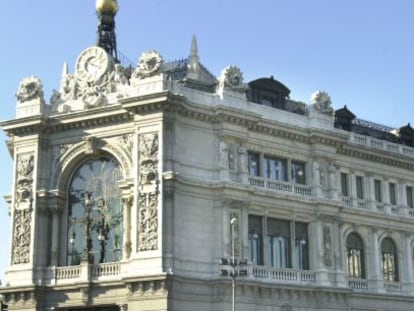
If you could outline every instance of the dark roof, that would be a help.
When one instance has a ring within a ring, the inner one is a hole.
[[[256,80],[254,80],[248,83],[248,87],[263,90],[275,93],[279,93],[287,97],[289,96],[290,92],[290,91],[285,85],[280,82],[276,80],[275,80],[272,75],[270,78],[260,78]]]

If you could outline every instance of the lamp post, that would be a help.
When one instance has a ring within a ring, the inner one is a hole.
[[[235,302],[236,282],[236,271],[235,252],[235,237],[234,233],[235,229],[235,226],[237,222],[237,218],[232,218],[230,222],[231,226],[231,233],[232,253],[232,262],[231,260],[232,271],[231,275],[232,279],[232,311],[235,311]]]
[[[90,192],[86,192],[85,195],[84,205],[85,207],[85,212],[84,216],[76,219],[72,219],[72,224],[78,223],[83,225],[84,235],[84,247],[81,258],[82,262],[94,263],[94,258],[91,253],[93,247],[92,240],[92,231],[97,231],[97,238],[100,244],[100,258],[99,263],[105,262],[106,244],[110,230],[110,226],[105,220],[105,216],[104,207],[105,203],[103,199],[98,199],[97,203]],[[76,237],[76,233],[74,231],[70,237],[69,242],[72,247],[71,256],[72,262],[74,262]],[[94,221],[94,218],[91,212],[96,209],[95,207],[96,203],[98,205],[97,209],[101,214],[101,220],[98,222]]]
[[[236,311],[236,278],[239,276],[247,276],[247,259],[241,261],[241,260],[236,259],[235,248],[236,241],[235,232],[235,227],[238,221],[237,217],[233,217],[230,221],[231,241],[231,259],[225,258],[221,258],[220,263],[220,275],[225,277],[230,276],[232,280],[232,311]]]
[[[105,253],[106,241],[108,238],[108,234],[110,230],[108,223],[105,224],[105,216],[103,213],[102,216],[101,222],[98,223],[97,228],[98,232],[99,232],[98,236],[98,240],[99,240],[101,245],[100,256],[100,263],[104,263],[105,261]]]

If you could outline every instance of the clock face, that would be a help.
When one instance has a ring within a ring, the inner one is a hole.
[[[82,52],[79,56],[77,61],[76,68],[76,72],[79,79],[87,81],[96,81],[100,79],[107,71],[111,63],[111,59],[105,50],[99,47],[90,47]]]

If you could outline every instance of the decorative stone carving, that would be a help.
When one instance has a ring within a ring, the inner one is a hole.
[[[163,68],[163,59],[159,53],[155,51],[149,51],[143,53],[139,60],[138,65],[136,69],[132,74],[131,80],[131,84],[134,85],[134,80],[138,80],[146,78],[157,75],[161,73]]]
[[[159,249],[158,248],[158,193],[150,193],[140,194],[139,201],[139,205],[140,229],[138,239],[138,251],[147,251]]]
[[[16,94],[16,96],[18,103],[21,103],[32,100],[38,100],[42,102],[44,102],[44,98],[43,87],[42,83],[40,79],[32,76],[33,77],[28,77],[23,79],[20,84],[19,87],[18,91]]]
[[[330,227],[326,226],[324,226],[323,229],[323,238],[324,258],[324,263],[326,267],[331,267],[332,265],[332,245],[331,232]]]
[[[133,135],[131,134],[125,134],[120,137],[119,142],[122,146],[124,146],[129,153],[132,153],[134,144],[133,143]]]
[[[96,85],[92,83],[93,84],[89,84],[84,88],[81,90],[83,91],[82,100],[84,104],[84,108],[86,109],[90,109],[99,107],[103,106],[107,104],[107,100],[105,95],[104,94],[104,90],[100,85]]]
[[[243,75],[241,71],[238,67],[234,66],[229,66],[225,68],[224,68],[219,79],[221,87],[227,87],[234,90],[240,90],[244,91],[245,89],[244,81],[243,79]]]
[[[17,179],[15,193],[15,203],[13,225],[14,223],[13,233],[12,264],[17,264],[28,263],[30,260],[30,248],[31,232],[33,183],[34,160],[34,156],[30,154],[26,155],[19,155],[17,159]]]
[[[248,152],[246,147],[241,145],[239,148],[239,169],[241,173],[247,173],[248,171]]]
[[[98,143],[98,139],[95,137],[89,136],[91,137],[86,137],[84,141],[85,143],[85,154],[88,155],[95,155],[99,153]]]
[[[114,70],[109,76],[109,91],[118,93],[118,98],[124,97],[128,95],[129,86],[129,82],[127,70],[124,68],[119,64],[115,64],[114,69]]]
[[[148,133],[139,135],[139,182],[140,186],[139,201],[139,218],[138,247],[138,251],[148,251],[158,249],[158,197],[159,193],[158,188],[159,181],[158,170],[158,161],[159,139],[157,133]]]
[[[324,91],[319,90],[314,93],[311,98],[311,104],[313,108],[314,109],[319,112],[327,115],[332,116],[334,112],[334,110],[331,105],[332,105],[331,99],[328,93]]]
[[[229,148],[228,144],[224,141],[221,141],[219,144],[219,162],[220,168],[227,169],[229,168]]]
[[[140,164],[140,182],[141,188],[148,188],[148,186],[154,186],[158,179],[158,149],[159,145],[158,134],[150,133],[152,134],[144,134],[140,136],[139,150]]]

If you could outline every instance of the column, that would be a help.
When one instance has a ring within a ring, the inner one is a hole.
[[[368,285],[371,290],[378,292],[384,292],[384,285],[382,273],[381,268],[381,260],[380,247],[378,241],[378,233],[376,229],[372,229],[369,235],[370,240],[370,244],[366,265],[366,277],[368,281],[369,285]]]
[[[123,255],[123,259],[129,259],[131,255],[132,250],[131,233],[131,210],[133,199],[133,198],[129,196],[122,199],[124,214],[124,228],[125,226],[124,235],[124,240]]]
[[[373,176],[371,173],[367,173],[366,176],[366,185],[367,183],[366,190],[367,188],[366,198],[368,205],[369,209],[374,210],[376,210],[375,192],[374,187],[374,181]]]
[[[62,194],[57,191],[51,191],[51,198],[49,202],[49,210],[51,214],[52,228],[51,235],[50,266],[59,266],[59,240],[61,236],[60,228],[59,223],[60,216],[64,206],[65,200],[66,195]]]
[[[312,169],[311,173],[312,179],[312,194],[317,197],[321,197],[322,195],[321,183],[320,176],[320,164],[317,158],[314,158],[312,164]]]
[[[324,260],[323,232],[323,225],[319,215],[317,215],[316,221],[310,224],[310,237],[313,237],[310,243],[309,247],[311,259],[312,267],[316,273],[316,280],[319,285],[325,286],[329,286],[329,278],[328,271],[325,265]]]
[[[398,263],[399,268],[401,269],[400,273],[401,277],[402,289],[403,292],[411,294],[414,290],[413,262],[413,257],[412,259],[413,252],[411,244],[413,237],[411,234],[406,233],[402,233],[401,236],[403,249],[402,250],[401,262]]]
[[[345,253],[344,249],[345,247],[342,235],[342,221],[340,217],[335,217],[333,221],[332,232],[333,237],[334,257],[334,266],[336,278],[336,286],[341,287],[347,287],[347,283],[345,277],[344,267],[345,257],[344,258]]]
[[[328,181],[329,197],[332,199],[338,199],[338,191],[336,179],[337,179],[337,172],[336,167],[334,162],[330,162],[328,166]]]

